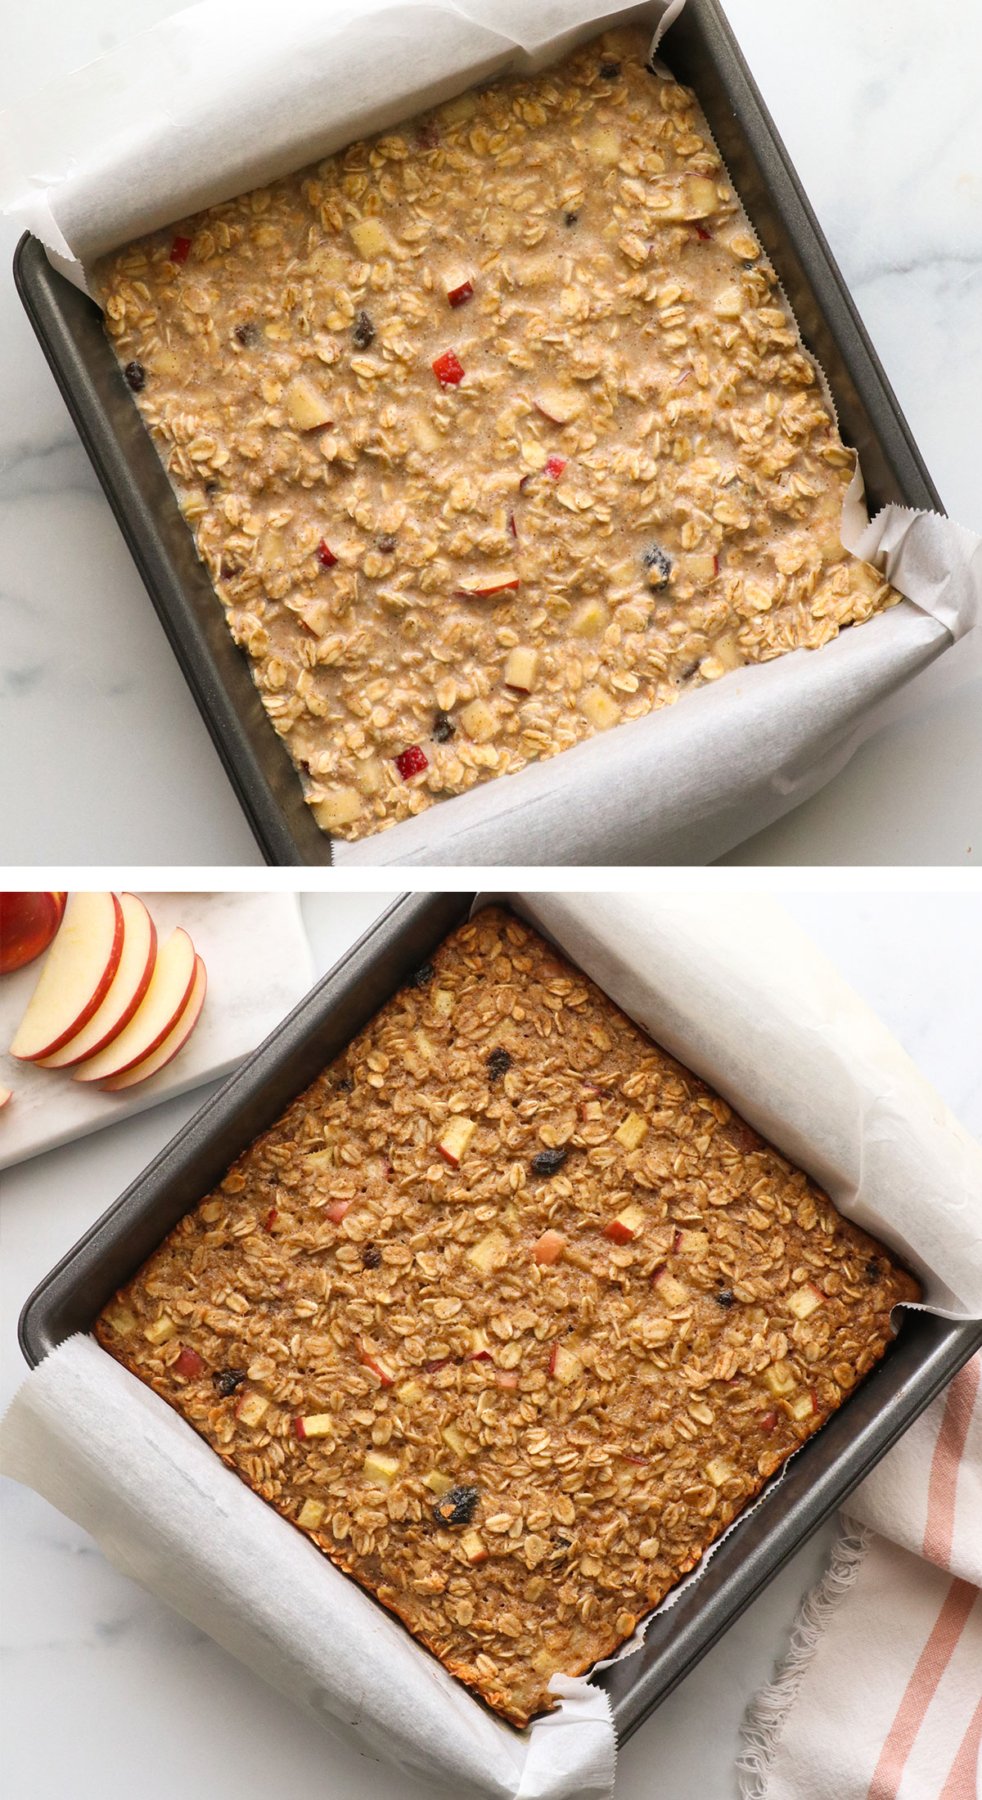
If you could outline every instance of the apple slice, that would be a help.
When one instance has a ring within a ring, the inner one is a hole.
[[[123,1030],[105,1049],[78,1065],[73,1078],[80,1082],[103,1081],[126,1072],[150,1056],[163,1042],[180,1018],[195,983],[197,959],[192,941],[184,930],[178,926],[158,952],[150,982],[142,1001]]]
[[[520,577],[507,569],[497,576],[475,578],[466,580],[454,591],[457,597],[470,599],[492,597],[502,593],[519,589],[520,585]]]
[[[138,1084],[156,1073],[174,1058],[190,1036],[196,1025],[204,1003],[207,987],[207,976],[205,966],[201,958],[196,956],[192,986],[184,1007],[175,1023],[156,1049],[133,1066],[106,1080],[102,1084],[105,1091],[118,1092]],[[271,1229],[277,1213],[273,1208],[268,1216],[268,1228]]]
[[[0,1086],[0,1109],[6,1106],[11,1099],[14,1091],[5,1086]]]
[[[123,911],[115,893],[84,892],[74,894],[43,966],[37,985],[11,1045],[11,1054],[23,1060],[36,1060],[51,1055],[82,1029],[102,1003],[116,973],[123,947]]]
[[[79,1033],[48,1057],[34,1059],[45,1068],[59,1068],[75,1064],[105,1048],[121,1031],[138,1007],[150,982],[156,957],[157,934],[153,921],[144,903],[133,894],[123,893],[120,897],[124,931],[122,952],[114,978],[102,1003]]]
[[[460,1115],[453,1115],[448,1122],[436,1146],[439,1154],[454,1168],[458,1167],[477,1129],[476,1122]]]

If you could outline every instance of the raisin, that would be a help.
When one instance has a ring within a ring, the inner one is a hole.
[[[480,1497],[478,1487],[454,1486],[436,1501],[433,1507],[433,1513],[439,1523],[453,1526],[470,1524]]]
[[[394,552],[396,547],[396,538],[394,534],[390,533],[383,533],[377,540],[377,547],[380,552],[384,554],[390,554]]]
[[[870,1257],[866,1263],[865,1268],[865,1273],[867,1281],[872,1284],[876,1283],[879,1279],[880,1275],[880,1269],[879,1264],[876,1258]]]
[[[217,480],[210,480],[205,483],[205,493],[207,497],[212,497],[217,493],[221,491],[220,484]]]
[[[579,214],[575,211],[566,211],[564,214],[564,224],[566,228],[572,228],[578,221]]]
[[[433,963],[427,962],[419,967],[410,978],[409,985],[415,989],[421,989],[428,985],[435,975],[435,969]]]
[[[246,1379],[247,1371],[243,1369],[228,1368],[215,1372],[213,1376],[214,1384],[220,1397],[230,1397]]]
[[[733,1306],[735,1302],[735,1296],[731,1290],[724,1288],[718,1291],[714,1297],[717,1304],[725,1310],[727,1310]]]
[[[545,1176],[551,1176],[558,1172],[568,1155],[568,1147],[546,1149],[539,1153],[532,1159],[531,1168],[533,1174]]]
[[[504,1074],[512,1066],[512,1058],[509,1052],[502,1048],[495,1048],[487,1058],[487,1067],[490,1079],[494,1081]]]
[[[439,743],[445,743],[455,736],[455,726],[449,715],[442,711],[436,712],[432,735],[433,739]]]
[[[353,340],[356,348],[362,350],[368,348],[374,340],[375,334],[375,328],[367,311],[361,309],[356,316],[353,327]]]
[[[599,72],[601,79],[608,81],[614,80],[618,78],[621,72],[621,66],[618,62],[612,61],[606,61],[600,65]]]
[[[342,1076],[333,1084],[336,1092],[348,1093],[353,1091],[354,1087],[354,1080],[349,1076]]]
[[[653,544],[643,553],[642,561],[651,578],[651,585],[656,588],[663,588],[668,583],[673,567],[672,560],[659,545]]]
[[[231,580],[240,573],[240,568],[238,564],[233,561],[227,559],[223,559],[220,568],[220,576],[222,580]]]
[[[380,1267],[382,1260],[382,1252],[374,1242],[368,1242],[363,1247],[361,1253],[362,1265],[367,1269],[374,1269]]]
[[[250,347],[257,341],[257,327],[251,322],[245,322],[235,327],[234,334],[237,341],[242,347]]]
[[[124,371],[125,378],[132,391],[137,392],[141,391],[145,384],[146,375],[143,365],[138,361],[133,360],[126,365]]]

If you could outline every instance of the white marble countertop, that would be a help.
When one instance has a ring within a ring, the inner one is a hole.
[[[8,863],[258,864],[259,853],[8,280],[0,281],[0,599],[9,618],[4,630],[5,779],[0,802],[0,825]],[[982,20],[977,0],[947,0],[941,29],[920,0],[733,0],[726,0],[729,14],[849,282],[950,514],[968,527],[982,528],[978,479],[982,397],[982,110],[977,106]],[[729,856],[731,862],[965,864],[982,856],[982,680],[941,701],[925,690],[914,711],[869,743],[825,791]],[[0,107],[51,73],[68,70],[175,7],[176,0],[33,0],[5,18]],[[0,264],[8,268],[17,233],[0,223]]]
[[[425,1787],[335,1743],[202,1634],[110,1567],[83,1533],[32,1493],[9,1482],[2,1484],[5,1553],[0,1571],[8,1789],[19,1800],[103,1800],[108,1791],[164,1800],[185,1794],[227,1800],[268,1793],[315,1800],[425,1800]],[[982,940],[976,896],[867,894],[841,897],[804,892],[785,895],[785,903],[894,1031],[968,1128],[982,1135],[982,1087],[977,1052],[982,996]],[[616,1800],[736,1800],[732,1767],[739,1721],[749,1696],[769,1677],[802,1593],[818,1576],[832,1532],[827,1527],[814,1538],[620,1754]],[[18,1312],[30,1289],[191,1114],[209,1090],[201,1088],[5,1174],[0,1204],[3,1245],[0,1397],[5,1405],[24,1370],[14,1337]],[[388,903],[390,896],[305,896],[304,912],[319,972],[328,967]]]

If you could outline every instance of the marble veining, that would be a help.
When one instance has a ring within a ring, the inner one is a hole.
[[[4,1525],[0,1641],[6,1690],[7,1791],[17,1800],[104,1800],[108,1790],[162,1800],[183,1794],[228,1800],[270,1793],[308,1800],[435,1800],[421,1785],[333,1741],[202,1634],[108,1565],[82,1532],[30,1491],[0,1483]],[[982,1136],[982,1082],[977,1051],[982,995],[982,949],[978,899],[971,895],[821,894],[804,891],[785,895],[784,905],[887,1024],[968,1129]],[[750,1695],[768,1678],[803,1591],[818,1578],[833,1529],[827,1526],[804,1548],[620,1754],[616,1800],[737,1800],[732,1768],[739,1719]],[[189,1117],[203,1096],[199,1089],[6,1173],[0,1195],[2,1338],[0,1400],[6,1404],[24,1370],[14,1339],[16,1316],[29,1289]],[[318,973],[325,971],[390,903],[391,895],[304,895],[303,911]]]
[[[6,772],[0,815],[5,857],[9,863],[97,862],[259,864],[259,854],[9,282],[0,285],[0,603],[4,616]],[[952,517],[982,529],[977,477],[982,390],[982,126],[977,73],[982,57],[982,18],[976,0],[948,0],[941,25],[921,0],[763,0],[727,0],[728,14],[834,249]],[[827,790],[726,858],[730,862],[974,863],[982,852],[982,672],[971,685],[931,712],[927,701],[864,748]],[[173,9],[173,0],[96,0],[74,9],[63,0],[34,0],[5,20],[0,106],[48,73],[64,72]],[[0,262],[12,257],[17,232],[0,221]]]

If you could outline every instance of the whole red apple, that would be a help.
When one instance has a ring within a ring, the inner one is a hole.
[[[36,893],[0,893],[0,974],[6,974],[27,965],[45,951],[56,934],[65,910],[67,892],[48,892]]]

